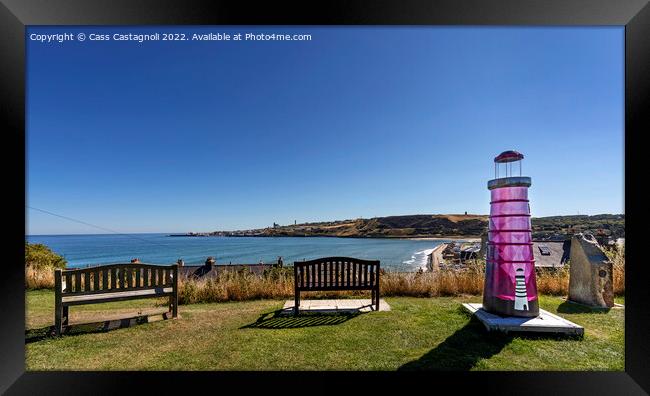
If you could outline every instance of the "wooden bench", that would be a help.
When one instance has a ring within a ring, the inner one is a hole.
[[[307,261],[294,262],[295,305],[294,310],[295,315],[299,314],[300,296],[300,291],[335,291],[358,290],[371,290],[371,300],[377,311],[379,310],[379,289],[380,261],[376,260],[372,261],[346,257],[326,257]]]
[[[177,318],[178,302],[178,264],[163,266],[148,264],[133,263],[129,264],[115,264],[77,269],[55,269],[55,334],[60,336],[64,325],[69,325],[69,307],[73,305],[91,304],[134,299],[161,297],[169,296],[169,310],[173,318]]]

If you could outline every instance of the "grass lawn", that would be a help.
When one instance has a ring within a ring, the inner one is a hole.
[[[26,336],[26,370],[396,370],[429,369],[474,370],[624,370],[624,309],[593,311],[578,305],[566,303],[559,297],[541,296],[541,307],[585,327],[585,338],[525,337],[487,333],[481,323],[473,319],[461,309],[460,302],[481,302],[481,296],[461,298],[385,298],[393,310],[356,315],[308,315],[297,318],[273,316],[285,301],[271,300],[187,305],[179,307],[180,319],[156,321],[108,331],[96,331],[80,326],[70,334],[55,339],[45,335],[53,322],[54,293],[50,291],[28,291],[27,295]],[[112,319],[118,316],[135,316],[138,312],[165,311],[165,307],[156,308],[155,301],[147,299],[73,307],[69,308],[72,322]]]

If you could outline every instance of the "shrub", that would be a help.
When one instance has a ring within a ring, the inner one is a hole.
[[[57,268],[65,268],[67,261],[61,256],[55,253],[48,247],[42,244],[32,244],[25,242],[25,284],[26,288],[31,289],[54,288],[54,270]]]
[[[32,244],[25,242],[25,265],[36,269],[47,268],[53,269],[58,268],[64,269],[68,262],[61,256],[53,252],[50,248],[43,244]]]

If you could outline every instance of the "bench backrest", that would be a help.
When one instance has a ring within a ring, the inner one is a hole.
[[[147,289],[174,286],[174,279],[178,279],[178,265],[163,266],[148,264],[133,263],[129,264],[112,264],[87,268],[58,270],[55,271],[55,285],[63,295],[78,295],[109,292],[114,291],[125,291]]]
[[[365,260],[347,257],[327,257],[308,261],[294,262],[294,268],[295,286],[296,290],[349,290],[372,289],[377,288],[379,284],[380,261],[376,260]]]

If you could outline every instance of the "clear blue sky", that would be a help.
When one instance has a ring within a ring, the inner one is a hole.
[[[624,213],[624,31],[622,27],[571,28],[459,27],[142,27],[29,27],[28,33],[196,32],[264,32],[312,34],[312,41],[262,42],[70,42],[47,44],[27,40],[27,204],[121,232],[175,232],[243,229],[287,223],[421,213],[489,213],[487,180],[493,178],[493,158],[502,151],[515,148],[526,156],[522,170],[534,180],[530,192],[532,215]],[[97,229],[26,209],[28,234],[102,233]]]

